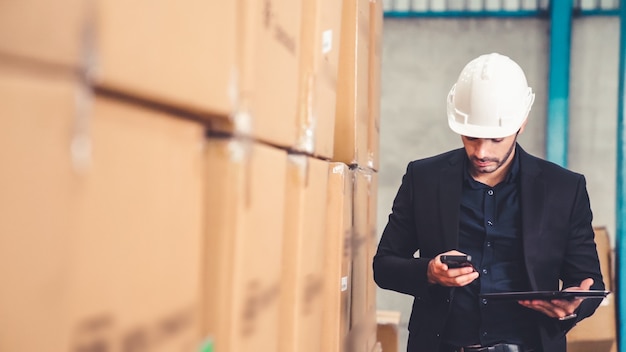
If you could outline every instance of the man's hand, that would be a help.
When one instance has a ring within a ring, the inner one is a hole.
[[[573,300],[553,300],[549,301],[537,300],[528,300],[518,301],[519,304],[543,313],[551,317],[563,320],[576,317],[575,312],[581,303],[583,299],[577,299]],[[580,287],[571,287],[564,290],[566,291],[589,290],[593,283],[593,279],[587,278],[581,282]]]
[[[441,262],[440,257],[442,255],[461,255],[465,254],[455,250],[452,250],[438,255],[429,262],[427,273],[429,283],[453,287],[463,286],[467,285],[476,279],[480,275],[471,267],[453,268],[451,269],[445,264]]]

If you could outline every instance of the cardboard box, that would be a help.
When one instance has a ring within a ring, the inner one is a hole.
[[[351,166],[356,165],[366,168],[368,161],[368,121],[369,115],[368,96],[369,75],[369,35],[370,29],[369,0],[343,0],[341,43],[339,62],[339,71],[337,85],[337,102],[335,120],[335,135],[333,160],[343,162]]]
[[[353,326],[349,332],[346,341],[347,341],[345,351],[349,352],[372,351],[375,347],[377,343],[377,334],[376,311],[368,311],[363,315],[363,319]]]
[[[323,298],[324,286],[324,268],[326,217],[327,213],[326,192],[328,184],[328,162],[298,154],[288,154],[286,192],[285,237],[283,243],[283,250],[281,310],[281,322],[279,351],[289,352],[293,351],[316,352],[321,350],[324,304]]]
[[[377,179],[376,174],[373,170],[358,168],[351,169],[353,180],[353,224],[352,251],[353,255],[352,274],[351,325],[354,326],[369,318],[365,315],[370,313],[375,315],[376,297],[376,285],[373,279],[373,258],[376,247],[375,224],[376,194],[375,183]]]
[[[88,58],[85,54],[83,45],[85,39],[90,36],[91,23],[94,18],[93,9],[89,7],[90,1],[80,0],[42,1],[29,0],[4,2],[0,14],[0,55],[3,59],[12,58],[18,60],[46,63],[61,68],[69,70],[80,67],[85,68]]]
[[[93,0],[95,21],[89,21],[96,31],[87,39],[89,47],[82,49],[90,52],[94,58],[95,84],[107,89],[199,114],[229,117],[236,108],[238,92],[243,80],[242,61],[237,57],[242,52],[238,45],[244,35],[242,19],[239,13],[243,11],[237,1],[220,3],[197,0],[185,0],[174,2],[162,0],[151,1]]]
[[[382,44],[383,20],[383,0],[370,0],[370,24],[369,47],[369,57],[368,62],[369,66],[368,75],[369,80],[368,89],[369,111],[368,123],[368,156],[367,167],[374,170],[379,170],[380,131],[380,117],[381,85]]]
[[[302,2],[302,26],[299,87],[300,91],[299,104],[299,139],[295,149],[327,159],[333,158],[335,118],[341,25],[342,2],[334,0],[311,0]]]
[[[222,2],[195,0],[174,3],[166,1],[136,1],[131,4],[126,1],[100,0],[99,4],[98,39],[100,64],[97,84],[114,90],[167,103],[203,115],[217,115],[224,118],[210,119],[216,124],[213,128],[241,135],[250,136],[269,143],[284,146],[295,146],[297,135],[298,74],[301,20],[301,0],[268,0],[263,2],[252,0]]]
[[[22,0],[4,6],[0,14],[0,55],[11,57],[22,64],[29,62],[43,63],[54,69],[61,67],[71,70],[103,90],[174,109],[218,125],[220,129],[239,135],[250,136],[269,143],[288,147],[296,145],[298,134],[297,109],[301,19],[301,0],[233,1],[226,2],[195,0],[170,1],[76,0],[63,0],[45,3],[37,0]]]
[[[364,338],[366,344],[365,350],[373,350],[378,344],[377,335],[376,310],[372,310],[367,313],[367,320]]]
[[[378,245],[377,211],[378,207],[378,173],[373,170],[367,170],[363,173],[368,184],[368,191],[367,195],[368,199],[367,220],[367,255],[368,265],[366,266],[367,270],[367,287],[366,292],[367,298],[367,304],[366,309],[369,311],[376,311],[376,294],[378,290],[378,287],[373,279],[374,275],[373,270],[373,258],[376,253]]]
[[[379,342],[377,342],[372,350],[372,352],[383,352],[383,348],[381,343]]]
[[[240,139],[209,137],[206,148],[206,240],[204,247],[205,268],[203,297],[205,301],[203,310],[204,322],[203,335],[213,339],[216,351],[236,351],[247,352],[260,350],[277,351],[279,344],[280,313],[279,308],[282,280],[285,203],[285,186],[287,171],[287,156],[284,150]]]
[[[352,259],[351,324],[348,339],[349,351],[369,351],[373,349],[376,342],[376,285],[373,279],[373,256],[376,245],[376,236],[371,224],[375,224],[375,211],[377,175],[373,170],[355,167],[351,169],[353,180],[353,210]]]
[[[4,100],[0,107],[0,158],[6,164],[0,176],[2,220],[0,224],[0,276],[3,282],[0,292],[0,351],[128,351],[136,348],[152,352],[192,350],[199,340],[199,321],[196,313],[199,309],[200,247],[202,237],[203,129],[199,124],[174,118],[163,113],[138,108],[97,96],[86,102],[77,93],[82,87],[71,78],[56,75],[44,76],[0,67],[0,92]],[[76,136],[92,148],[78,149]],[[82,104],[89,110],[76,110]]]
[[[344,351],[347,336],[350,325],[351,271],[351,263],[352,253],[351,249],[352,231],[352,174],[345,163],[334,162],[329,164],[327,199],[326,246],[325,252],[324,299],[324,310],[322,344],[321,351]]]
[[[605,227],[601,227],[594,228],[596,245],[600,261],[600,264],[606,289],[613,292],[605,298],[592,316],[585,319],[579,323],[571,330],[567,333],[567,343],[568,351],[574,352],[595,351],[593,352],[613,351],[617,351],[616,340],[617,333],[616,322],[616,307],[615,303],[618,292],[614,292],[616,287],[613,281],[612,252],[609,237]]]
[[[260,140],[281,146],[290,147],[296,145],[298,134],[297,112],[298,106],[298,80],[300,57],[301,12],[302,0],[244,0],[244,4],[239,13],[244,12],[243,36],[238,39],[243,45],[242,51],[238,54],[243,62],[243,78],[242,87],[230,129],[240,134],[249,134]],[[218,1],[217,6],[221,7],[222,3]]]
[[[89,72],[100,85],[146,99],[183,107],[188,110],[218,115],[228,116],[236,106],[229,87],[236,90],[241,72],[237,56],[239,49],[236,44],[241,33],[237,26],[243,26],[238,15],[239,8],[236,2],[220,3],[192,0],[185,0],[174,3],[165,1],[65,0],[50,2],[24,0],[5,5],[0,13],[0,53],[25,61],[36,62],[54,67],[66,67],[85,75]]]
[[[384,352],[399,352],[399,336],[400,334],[399,329],[401,314],[399,311],[393,311],[377,310],[377,338],[381,345]]]

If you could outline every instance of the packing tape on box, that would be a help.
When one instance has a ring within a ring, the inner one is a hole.
[[[94,94],[92,86],[86,78],[76,86],[75,105],[75,112],[73,128],[70,146],[70,151],[71,159],[74,170],[81,173],[89,170],[92,165],[92,152],[91,125],[92,113],[94,98]]]
[[[92,155],[91,122],[93,113],[94,95],[94,83],[98,73],[95,26],[96,15],[95,0],[86,1],[84,21],[83,23],[81,57],[82,62],[79,68],[79,81],[76,87],[75,104],[75,111],[74,122],[70,145],[70,152],[72,164],[74,170],[81,173],[89,170],[93,164]]]
[[[302,94],[304,94],[304,101],[307,103],[300,104],[298,137],[296,149],[309,154],[313,154],[315,150],[315,132],[316,118],[314,115],[313,103],[314,105],[314,96],[313,96],[315,80],[314,76],[311,71],[306,73],[306,82]]]
[[[253,129],[253,120],[245,101],[241,96],[239,80],[240,80],[240,75],[238,70],[234,67],[231,70],[231,75],[228,87],[228,95],[234,109],[233,115],[229,117],[234,127],[233,135],[250,136]]]
[[[298,153],[288,153],[288,162],[293,164],[297,166],[299,172],[299,176],[303,181],[304,185],[308,185],[309,181],[309,164],[307,155]]]
[[[332,168],[332,173],[335,174],[343,174],[346,169],[345,165],[343,164],[339,165],[337,165]]]
[[[251,152],[252,145],[252,141],[244,138],[238,138],[234,137],[229,139],[228,144],[229,159],[235,163],[239,163],[243,162],[248,159]]]

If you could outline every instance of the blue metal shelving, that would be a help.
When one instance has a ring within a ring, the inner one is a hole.
[[[506,17],[510,18],[521,17],[549,17],[552,1],[544,0],[384,0],[385,17],[394,18],[437,17],[441,18],[460,17]],[[619,0],[573,0],[566,5],[572,8],[572,16],[619,16]],[[559,0],[552,3],[559,5],[568,2]]]

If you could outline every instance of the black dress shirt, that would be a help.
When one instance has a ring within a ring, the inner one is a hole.
[[[452,302],[450,314],[445,331],[444,341],[452,345],[465,346],[478,344],[486,346],[501,342],[535,345],[537,339],[535,318],[537,313],[514,302],[490,302],[479,297],[479,293],[485,293],[529,290],[522,248],[519,183],[519,159],[516,152],[510,170],[504,181],[493,187],[478,182],[466,171],[463,182],[460,210],[460,218],[458,250],[472,256],[472,261],[480,276],[469,285],[452,290]]]

